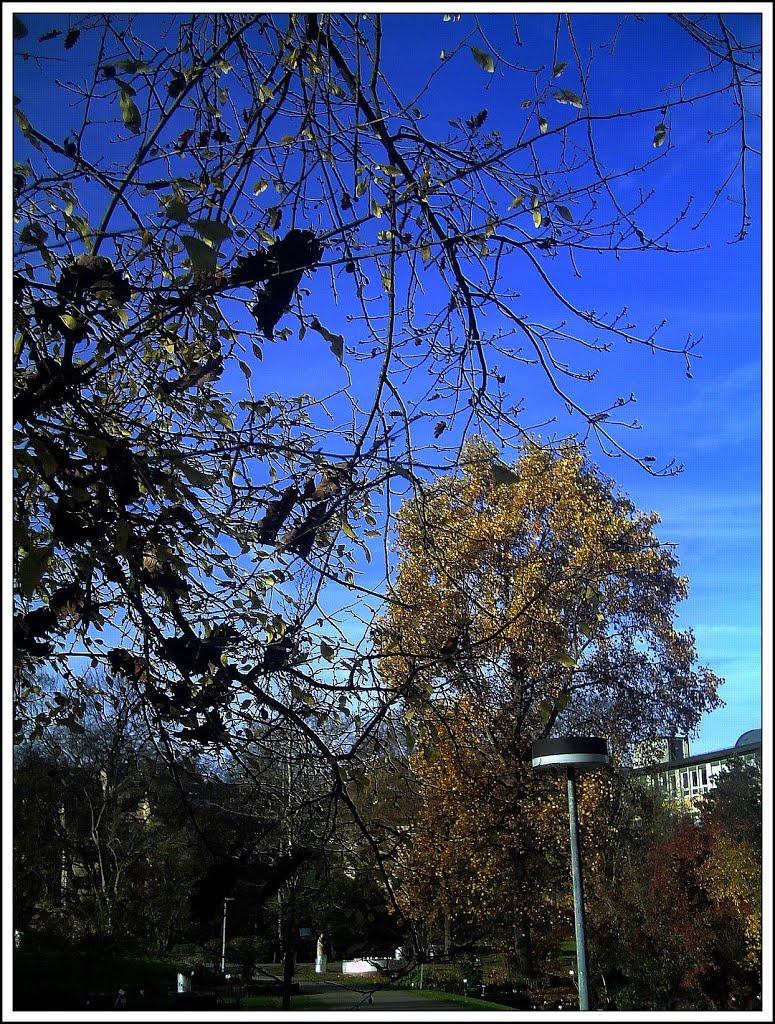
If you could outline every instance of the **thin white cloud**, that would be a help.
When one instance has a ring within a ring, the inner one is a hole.
[[[654,506],[659,512],[662,521],[656,528],[657,535],[664,541],[695,547],[701,544],[715,546],[718,557],[726,549],[744,544],[758,546],[762,532],[762,504],[760,493],[741,491],[730,493],[710,493],[687,488],[685,494],[671,494],[668,487],[660,492],[660,502]]]
[[[740,626],[728,624],[714,624],[700,623],[693,627],[696,635],[707,639],[715,637],[719,639],[730,638],[737,638],[760,639],[762,634],[761,625]]]
[[[750,444],[760,447],[762,437],[762,367],[760,361],[749,361],[725,374],[706,379],[701,368],[696,369],[690,395],[672,403],[668,416],[644,416],[651,441],[666,439],[673,446],[679,438],[681,453],[718,451]]]

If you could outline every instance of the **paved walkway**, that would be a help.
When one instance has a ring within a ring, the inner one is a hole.
[[[388,989],[371,992],[357,991],[346,987],[301,983],[300,994],[311,995],[321,1003],[321,1009],[336,1011],[352,1010],[359,1012],[373,1011],[380,1012],[421,1011],[443,1013],[458,1011],[469,1012],[477,1010],[476,1004],[462,1005],[423,998],[420,994],[404,989]]]

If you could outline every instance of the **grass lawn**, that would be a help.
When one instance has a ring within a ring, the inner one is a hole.
[[[14,1009],[36,1011],[85,1009],[88,997],[90,1010],[111,1009],[120,985],[127,993],[128,1009],[167,1010],[203,1010],[210,1007],[198,1005],[196,992],[184,997],[174,995],[177,971],[189,973],[191,968],[178,961],[123,957],[87,957],[65,952],[36,953],[24,951],[14,951]],[[511,1009],[502,1004],[431,989],[396,989],[428,1004],[428,1011],[452,1007],[474,1011]],[[280,994],[245,996],[236,1007],[229,998],[221,1003],[224,1009],[276,1011],[282,1008],[282,998]],[[357,989],[362,992],[385,985],[386,977],[376,974],[352,976],[335,973],[335,984],[342,989]],[[314,993],[291,995],[292,1011],[331,1011],[331,1004]],[[321,982],[322,978],[311,970],[302,970],[296,974],[296,981]],[[139,1002],[139,990],[142,986],[146,996]],[[214,1002],[215,993],[207,997]]]

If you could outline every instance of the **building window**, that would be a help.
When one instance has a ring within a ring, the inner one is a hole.
[[[683,791],[688,792],[689,788],[689,775],[688,771],[681,771],[681,785]]]

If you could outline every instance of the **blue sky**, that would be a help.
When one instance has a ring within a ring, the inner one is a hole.
[[[685,468],[680,477],[654,478],[624,460],[607,460],[592,448],[592,459],[619,483],[640,508],[660,512],[659,539],[676,544],[682,573],[690,578],[690,596],[680,607],[680,626],[694,629],[701,661],[727,680],[721,692],[727,705],[705,718],[691,748],[698,752],[732,745],[744,730],[761,726],[762,559],[762,256],[760,179],[755,171],[751,178],[752,228],[744,243],[730,244],[738,226],[739,210],[732,202],[721,203],[700,229],[678,232],[683,245],[696,246],[701,229],[704,250],[678,254],[637,254],[620,262],[592,257],[582,281],[567,278],[567,287],[584,308],[617,309],[625,303],[639,326],[667,319],[672,338],[704,336],[690,380],[680,358],[629,351],[601,363],[600,388],[635,390],[638,400],[633,412],[642,425],[636,449],[665,461],[672,457]],[[628,23],[617,38],[616,61],[602,59],[598,43],[613,36],[619,16],[585,13],[576,29],[578,48],[595,47],[598,110],[631,103],[634,94],[659,104],[658,86],[683,75],[695,44],[661,18],[648,14],[645,24]],[[672,127],[674,149],[652,180],[657,192],[649,214],[655,226],[691,192],[699,199],[709,189],[720,162],[729,157],[733,139],[714,149],[706,142],[706,124],[676,117]],[[463,34],[465,23],[438,25],[439,17],[429,17],[422,31],[412,31],[412,16],[405,16],[386,37],[385,60],[419,80],[440,46],[448,48]],[[497,80],[488,87],[472,61],[461,60],[454,68],[459,87],[448,94],[449,110],[459,113],[459,97],[464,94],[471,112],[484,105],[507,126],[514,118],[514,95],[497,95]],[[525,63],[536,60],[554,31],[554,18],[544,14],[519,17]],[[526,410],[535,422],[557,413],[556,400],[542,384],[525,377]],[[622,124],[607,145],[606,158],[628,157],[643,141],[643,124]],[[743,38],[754,39],[759,31],[758,14],[730,19]],[[511,32],[506,16],[486,22],[490,40]],[[412,33],[412,48],[401,44]]]
[[[655,478],[625,460],[608,460],[592,447],[591,457],[642,509],[660,512],[659,538],[676,545],[682,572],[690,578],[690,597],[680,608],[680,625],[695,631],[701,661],[727,680],[721,692],[727,704],[705,720],[691,746],[697,752],[733,745],[740,733],[761,725],[762,523],[762,252],[769,253],[770,237],[762,241],[761,181],[753,161],[750,191],[752,227],[744,243],[730,244],[739,223],[739,207],[724,198],[698,231],[691,216],[675,237],[682,246],[711,245],[699,251],[667,254],[634,253],[619,261],[592,253],[580,261],[583,278],[552,268],[571,299],[585,309],[616,310],[627,304],[630,318],[645,329],[667,319],[665,334],[681,343],[688,334],[704,338],[689,380],[682,359],[621,347],[599,362],[600,376],[595,385],[601,407],[618,393],[638,395],[633,414],[643,426],[635,438],[638,454],[652,453],[661,464],[673,457],[686,468],[679,477]],[[491,124],[514,136],[520,126],[522,96],[498,86],[502,68],[487,76],[464,49],[447,68],[439,59],[441,50],[451,51],[472,27],[470,16],[446,23],[437,9],[431,14],[386,15],[383,64],[404,98],[412,96],[438,64],[438,87],[427,110],[429,135],[444,126],[449,117],[468,116],[486,106]],[[633,103],[660,105],[659,86],[680,76],[697,55],[696,43],[656,14],[628,24],[619,33],[613,58],[599,44],[613,38],[619,16],[586,12],[574,22],[578,48],[596,60],[589,108],[607,112]],[[656,233],[693,193],[698,212],[718,179],[718,169],[734,157],[733,136],[706,143],[707,125],[720,125],[721,111],[710,108],[706,124],[683,110],[671,122],[671,153],[648,176],[656,195],[644,212],[643,227]],[[268,382],[294,361],[297,390],[332,391],[347,382],[323,339],[316,336],[301,348],[292,341],[269,349],[261,371]],[[526,427],[557,415],[557,423],[544,429],[545,436],[574,429],[544,382],[532,371],[509,381],[514,400],[524,399]],[[655,116],[617,124],[616,132],[601,137],[601,158],[610,163],[650,157]],[[528,66],[546,60],[554,34],[554,16],[545,13],[520,16],[520,59]],[[64,111],[49,105],[30,65],[18,64],[15,91],[24,95],[27,114],[42,116],[42,131],[60,131]],[[502,14],[482,18],[487,38],[498,49],[513,53],[510,18]],[[554,304],[542,297],[527,273],[522,290],[532,318],[557,317]],[[757,38],[758,14],[733,15],[729,21],[744,38]],[[33,35],[67,19],[58,15],[24,15]],[[345,308],[330,308],[322,319],[331,330],[346,330]],[[567,105],[548,109],[546,117],[567,119]],[[75,51],[56,75],[75,74]],[[368,371],[349,365],[356,380]],[[630,186],[623,181],[619,195],[625,200]],[[557,58],[569,59],[567,44]]]

